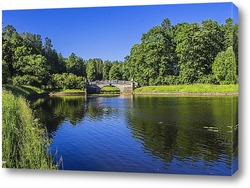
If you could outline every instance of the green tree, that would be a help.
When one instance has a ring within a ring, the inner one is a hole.
[[[76,56],[73,52],[66,61],[66,68],[68,73],[70,73],[74,74],[78,76],[86,76],[86,66],[82,58],[81,58],[77,56]]]
[[[109,75],[109,80],[122,80],[122,74],[121,70],[122,68],[122,64],[117,62],[115,63],[114,63],[110,70]]]
[[[234,36],[233,41],[233,49],[235,54],[237,69],[237,76],[238,74],[238,24],[235,24],[234,29],[234,34],[233,38]]]
[[[130,56],[126,56],[125,55],[123,64],[122,79],[125,80],[130,80],[133,78],[130,77],[130,73],[129,60]]]
[[[10,73],[9,68],[6,62],[5,61],[4,59],[2,62],[2,83],[5,84],[9,82],[10,78]]]
[[[145,57],[142,50],[143,50],[143,48],[141,44],[135,44],[131,49],[131,50],[128,62],[126,62],[126,66],[129,67],[129,79],[133,79],[138,82],[143,86],[148,84],[148,79],[143,77],[144,71],[143,67],[145,63]]]
[[[212,69],[215,76],[215,77],[220,84],[234,84],[237,82],[236,67],[236,61],[234,52],[232,47],[230,47],[225,51],[223,51],[218,54],[215,59]]]
[[[200,39],[199,44],[200,42],[199,55],[198,59],[199,58],[201,69],[203,75],[208,75],[212,73],[212,65],[218,53],[219,52],[223,50],[223,32],[220,26],[217,22],[210,20],[206,20],[202,22]]]
[[[150,29],[147,33],[143,34],[141,39],[141,43],[134,45],[131,50],[130,55],[127,61],[125,61],[124,69],[130,68],[132,71],[125,71],[130,73],[125,76],[128,77],[133,78],[137,81],[139,81],[141,85],[157,85],[164,84],[164,78],[169,75],[175,75],[177,71],[176,72],[177,62],[177,57],[175,51],[175,42],[173,39],[175,29],[170,23],[169,19],[165,19],[162,24],[162,26],[157,26]]]
[[[11,25],[7,25],[4,29],[3,27],[2,38],[2,60],[5,61],[8,66],[10,72],[10,76],[13,76],[15,73],[15,69],[13,68],[13,64],[15,60],[14,54],[16,50],[17,47],[23,46],[23,40],[17,32],[15,28]]]
[[[87,74],[87,78],[91,81],[98,80],[102,80],[102,65],[103,63],[101,59],[89,59],[87,63],[86,74]]]
[[[226,21],[226,24],[224,26],[224,50],[226,50],[231,46],[233,46],[234,40],[233,42],[234,38],[234,29],[233,22],[232,18],[228,18]]]
[[[46,64],[46,59],[45,57],[41,55],[31,54],[32,55],[27,55],[21,56],[19,57],[17,62],[14,63],[14,67],[16,70],[18,74],[13,80],[14,84],[21,85],[30,85],[38,87],[40,87],[46,83],[48,79],[48,67]],[[20,50],[21,51],[24,49]]]
[[[81,76],[76,76],[75,74],[69,73],[64,73],[62,74],[53,74],[51,79],[50,81],[50,85],[48,85],[52,88],[63,89],[83,89],[85,85],[85,78]]]
[[[24,32],[19,35],[22,37],[24,43],[24,47],[25,46],[31,49],[33,55],[34,54],[38,54],[42,55],[43,51],[43,48],[41,35],[33,34],[28,32]]]
[[[43,48],[43,52],[42,54],[46,57],[47,61],[47,64],[50,68],[49,72],[51,73],[49,74],[61,73],[66,71],[66,67],[65,62],[62,57],[60,53],[60,56],[54,48],[53,50],[52,40],[47,37],[46,36]]]
[[[107,60],[108,61],[104,61],[102,69],[102,74],[103,80],[109,80],[109,73],[112,66],[113,65],[112,62]]]
[[[197,80],[198,77],[202,75],[202,71],[201,70],[202,68],[201,63],[199,60],[200,43],[199,42],[201,33],[200,31],[200,27],[197,23],[187,24],[189,23],[184,23],[178,25],[175,38],[176,44],[176,52],[179,59],[178,65],[180,81],[181,83],[188,84],[192,83]]]

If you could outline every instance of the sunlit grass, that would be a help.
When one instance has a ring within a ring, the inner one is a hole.
[[[101,93],[120,93],[120,89],[116,87],[112,86],[106,86],[102,88],[101,89]]]
[[[2,152],[3,168],[15,168],[38,169],[56,169],[56,166],[52,162],[52,158],[48,153],[46,148],[47,148],[49,144],[49,140],[46,136],[46,133],[39,123],[37,119],[35,119],[30,108],[28,104],[24,98],[20,96],[14,96],[10,91],[3,90],[2,99]]]
[[[84,90],[76,89],[67,89],[63,90],[59,90],[58,92],[63,93],[84,93],[85,91]]]
[[[8,85],[4,85],[4,87],[5,89],[10,91],[14,94],[17,95],[21,95],[25,97],[31,96],[34,95],[43,93],[44,91],[40,89],[33,86],[20,86]]]
[[[135,92],[149,92],[153,93],[162,92],[180,92],[187,93],[185,92],[192,93],[223,93],[234,92],[238,92],[238,85],[219,85],[201,84],[196,84],[192,85],[176,85],[158,86],[148,86],[142,87],[135,89]]]

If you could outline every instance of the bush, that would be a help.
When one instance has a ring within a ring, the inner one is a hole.
[[[29,85],[37,87],[40,87],[42,82],[36,79],[38,78],[36,76],[28,75],[24,75],[22,76],[16,76],[12,78],[13,85],[21,86],[24,85]]]
[[[178,77],[173,75],[168,75],[170,76],[165,77],[164,82],[165,85],[175,85],[179,83]]]
[[[214,75],[205,75],[199,78],[198,79],[195,83],[200,84],[218,84],[218,83]]]
[[[223,85],[228,84],[233,84],[237,83],[236,66],[236,61],[234,52],[232,47],[229,47],[226,51],[220,52],[215,59],[214,64],[213,62],[212,70],[214,74],[216,79],[219,83]]]
[[[62,74],[53,74],[48,86],[51,89],[84,89],[85,85],[85,78],[80,76],[76,76],[75,74],[69,73],[64,73]]]

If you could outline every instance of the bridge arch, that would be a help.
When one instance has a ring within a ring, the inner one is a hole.
[[[98,85],[98,88],[99,86],[101,90],[103,87],[112,86],[117,87],[121,92],[125,89],[124,88],[122,85],[116,84],[105,84],[107,85],[103,84],[102,85]]]
[[[120,92],[123,93],[133,93],[134,88],[139,86],[137,82],[130,81],[116,80],[105,80],[107,81],[102,81],[86,82],[86,85],[87,93],[100,93],[101,89],[102,88],[106,86],[114,86],[118,88],[119,88]]]

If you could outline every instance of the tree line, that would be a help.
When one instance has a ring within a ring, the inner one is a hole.
[[[29,85],[47,89],[60,88],[69,89],[78,88],[80,89],[84,87],[86,78],[91,81],[98,80],[134,80],[138,82],[143,86],[152,85],[188,84],[199,83],[224,84],[233,84],[237,83],[238,67],[238,24],[233,24],[233,20],[230,18],[220,25],[216,21],[208,20],[204,20],[202,24],[194,23],[180,23],[172,26],[169,19],[164,19],[161,25],[153,27],[147,32],[142,35],[140,43],[132,46],[129,55],[124,58],[124,61],[112,61],[96,58],[85,60],[73,53],[67,58],[64,57],[53,48],[52,41],[47,36],[43,42],[41,35],[26,32],[18,33],[11,24],[3,28],[2,37],[3,42],[2,47],[3,57],[2,61],[3,79],[4,84],[8,83],[16,85]]]

